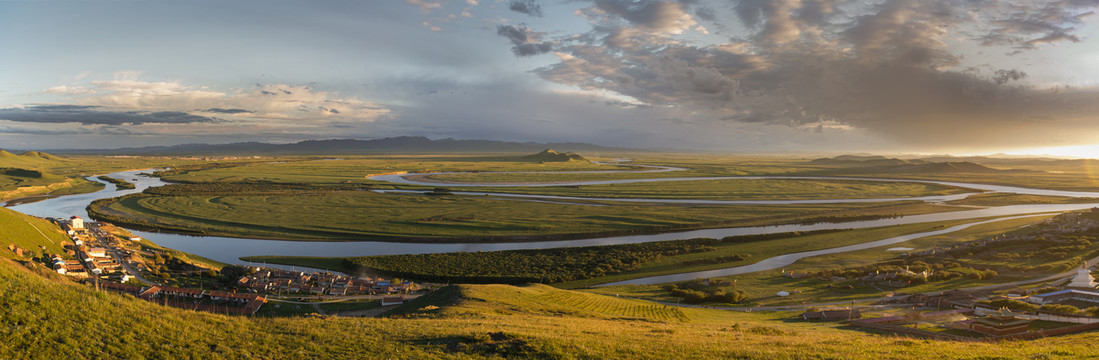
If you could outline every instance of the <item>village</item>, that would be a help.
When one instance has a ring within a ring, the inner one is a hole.
[[[153,275],[164,276],[163,251],[147,246],[141,246],[143,239],[137,236],[122,236],[107,231],[109,224],[85,221],[77,215],[66,219],[50,218],[67,233],[71,242],[64,245],[64,254],[47,254],[44,247],[40,248],[41,256],[36,256],[36,251],[9,244],[7,248],[21,258],[32,257],[39,259],[59,274],[104,290],[128,294],[140,299],[164,305],[193,310],[242,315],[256,314],[269,301],[300,303],[304,300],[379,299],[381,306],[397,305],[416,297],[423,287],[410,281],[392,281],[381,278],[355,277],[336,273],[296,271],[254,266],[238,267],[243,273],[232,279],[223,289],[211,289],[168,286],[153,280]],[[210,269],[184,264],[189,267],[179,276],[199,276],[210,273]],[[282,300],[292,296],[296,301]]]
[[[914,336],[968,341],[979,340],[1030,339],[1099,329],[1099,285],[1089,270],[1099,263],[1098,257],[1089,260],[1074,271],[1033,279],[974,288],[891,296],[868,306],[814,309],[803,312],[800,316],[803,320],[822,321],[845,321],[853,327]],[[906,254],[901,257],[914,257],[973,251],[1000,244],[1027,242],[1039,239],[1056,243],[1058,239],[1074,236],[1099,228],[1099,222],[1082,216],[1078,213],[1066,213],[1043,221],[1031,232],[1012,235],[1002,235]],[[857,278],[861,281],[885,284],[899,283],[898,287],[905,287],[906,282],[899,282],[894,279],[920,277],[926,280],[935,275],[933,271],[912,272],[906,268],[896,273],[873,273]],[[887,315],[863,318],[871,312]]]

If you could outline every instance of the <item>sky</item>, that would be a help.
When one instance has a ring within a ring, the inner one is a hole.
[[[396,136],[548,142],[585,142],[608,146],[752,153],[826,153],[1023,154],[1086,155],[1099,153],[1099,31],[1095,15],[1099,0],[772,0],[612,0],[160,1],[0,1],[0,149],[113,148],[135,146],[255,141],[281,143],[330,138],[370,139]]]

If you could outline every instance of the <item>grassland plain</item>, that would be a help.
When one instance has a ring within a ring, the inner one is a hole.
[[[806,258],[778,270],[715,278],[735,285],[726,286],[727,290],[741,290],[746,292],[748,301],[735,306],[767,306],[844,301],[884,297],[892,293],[922,293],[1012,282],[1036,278],[1062,272],[1063,268],[1046,271],[1013,272],[1001,271],[999,276],[989,279],[960,278],[944,281],[917,284],[900,288],[863,286],[850,282],[838,282],[826,280],[815,276],[788,276],[792,273],[800,275],[819,271],[862,266],[890,260],[903,259],[904,251],[886,251],[890,248],[907,247],[919,250],[951,245],[1008,233],[1025,233],[1033,230],[1029,226],[1051,217],[1050,214],[979,225],[953,233],[925,237],[883,247]],[[611,294],[662,301],[677,301],[658,285],[622,285],[587,289],[583,291],[604,294]],[[1007,261],[996,263],[985,262],[976,264],[979,269],[1009,265]],[[1079,263],[1088,252],[1083,251],[1067,263]],[[786,291],[791,294],[786,297],[775,296],[778,291]],[[846,288],[847,284],[856,284],[854,288]],[[962,269],[945,269],[957,271],[967,271]]]
[[[977,219],[901,225],[875,228],[771,235],[737,236],[720,239],[693,239],[682,242],[705,246],[695,251],[681,251],[634,259],[636,249],[620,249],[632,262],[616,258],[616,246],[569,248],[575,251],[603,250],[606,264],[583,262],[589,270],[597,268],[604,270],[605,274],[593,274],[588,271],[587,276],[574,276],[577,280],[557,281],[556,269],[575,266],[575,255],[556,249],[425,255],[405,255],[347,258],[265,256],[247,257],[247,261],[331,269],[349,273],[379,273],[392,276],[394,269],[401,269],[398,276],[411,279],[456,282],[499,282],[514,278],[531,282],[544,281],[560,288],[573,289],[637,278],[717,269],[748,265],[773,256],[863,243],[908,234],[929,231],[981,220]],[[854,297],[885,296],[881,289],[860,293],[823,291],[827,282],[820,281],[805,287],[796,286],[797,281],[782,282],[786,278],[777,271],[737,276],[739,290],[750,290],[747,304],[778,301],[774,294],[781,290],[796,290],[805,295],[790,298],[789,303],[827,301]],[[846,266],[865,265],[897,257],[900,253],[876,249],[808,258],[785,268],[790,271],[814,271]],[[913,240],[902,244],[924,248],[970,240],[992,234],[1000,234],[1049,217],[1043,216],[981,225],[954,233]],[[608,294],[618,293],[667,301],[676,301],[655,286],[616,286],[591,291]],[[1018,280],[1009,276],[996,280],[1002,282]],[[544,270],[530,270],[529,265],[535,263]],[[947,289],[960,283],[941,284]],[[674,246],[676,241],[664,242]],[[501,258],[498,262],[487,259]]]
[[[680,181],[597,185],[542,187],[493,187],[490,191],[496,193],[506,193],[609,198],[684,199],[730,200],[787,200],[832,199],[895,198],[956,194],[976,191],[959,188],[932,184],[866,181],[833,180],[771,179],[733,179],[727,180]],[[456,189],[461,186],[447,185]],[[471,191],[484,191],[484,189],[474,189]]]
[[[795,205],[701,205],[683,206],[604,202],[613,206],[593,206],[577,203],[555,203],[473,196],[436,196],[385,194],[363,191],[320,191],[256,196],[156,196],[144,194],[97,202],[88,208],[92,216],[116,223],[164,230],[213,235],[302,240],[357,240],[386,239],[396,241],[516,241],[669,231],[711,227],[752,226],[859,217],[885,217],[957,210],[962,208],[934,205],[916,201],[902,202]]]
[[[147,157],[59,156],[33,151],[17,155],[0,150],[0,201],[18,199],[14,202],[35,201],[46,197],[91,192],[103,189],[102,184],[83,179],[88,176],[121,170],[203,163],[202,160],[154,157]]]
[[[432,175],[433,179],[467,182],[565,181],[702,176],[762,176],[766,175],[813,176],[846,176],[936,180],[981,183],[1048,189],[1079,191],[1093,191],[1099,187],[1099,160],[1006,159],[968,159],[998,170],[1017,170],[993,173],[983,172],[948,171],[937,172],[919,171],[897,171],[887,167],[856,166],[831,163],[819,163],[806,158],[775,156],[753,156],[690,154],[640,153],[636,154],[615,154],[620,158],[629,157],[633,163],[681,167],[689,170],[680,172],[601,174],[462,174]],[[932,161],[955,161],[958,159],[935,159]]]
[[[517,358],[702,359],[725,358],[762,359],[844,358],[856,359],[1015,358],[1085,358],[1099,355],[1099,349],[1089,345],[1099,339],[1094,332],[1020,342],[992,343],[921,340],[854,330],[835,323],[810,323],[796,320],[793,313],[744,313],[665,306],[649,302],[556,289],[546,286],[464,285],[450,287],[406,305],[387,318],[342,318],[311,316],[284,318],[236,317],[170,308],[68,282],[37,264],[28,269],[7,260],[0,261],[0,358],[38,359],[69,358],[261,358],[281,359],[404,358]],[[0,213],[0,219],[31,220],[21,214]]]
[[[404,172],[471,171],[479,172],[490,171],[578,171],[611,170],[633,171],[639,168],[596,164],[584,161],[554,162],[547,163],[523,161],[520,155],[484,155],[480,156],[464,155],[427,155],[421,156],[405,155],[401,156],[353,156],[333,158],[299,157],[287,157],[237,165],[229,164],[214,168],[198,168],[194,170],[163,175],[164,180],[180,182],[241,181],[263,181],[320,184],[354,182],[369,182],[365,177],[376,174]]]

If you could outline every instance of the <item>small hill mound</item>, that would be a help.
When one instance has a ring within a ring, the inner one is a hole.
[[[912,164],[905,160],[894,158],[887,158],[883,156],[870,156],[848,155],[841,155],[831,158],[821,158],[812,160],[811,163],[818,164],[854,166],[895,166]]]
[[[912,166],[905,170],[916,172],[943,173],[996,173],[1002,171],[967,161],[959,162],[945,162],[929,163]]]
[[[562,153],[551,149],[548,149],[536,154],[524,156],[520,159],[524,161],[541,162],[564,162],[576,160],[579,161],[587,161],[585,158],[577,154],[570,152]]]
[[[687,320],[686,316],[679,308],[661,305],[655,303],[568,290],[564,290],[541,284],[531,284],[519,286],[505,285],[463,285],[451,285],[430,295],[414,300],[391,311],[389,315],[397,315],[434,317],[459,316],[483,314],[516,314],[634,320],[662,322]]]
[[[14,154],[5,150],[0,150],[0,159],[9,158],[13,158],[18,156]]]
[[[51,154],[35,151],[28,151],[17,156],[28,158],[33,158],[49,160],[51,161],[62,160],[61,158]]]

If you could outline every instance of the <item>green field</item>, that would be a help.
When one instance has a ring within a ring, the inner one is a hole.
[[[603,185],[562,186],[548,187],[494,187],[490,190],[470,188],[469,191],[488,191],[496,193],[535,194],[542,195],[611,198],[683,199],[732,200],[785,200],[832,199],[897,198],[955,194],[978,191],[932,184],[865,181],[773,179],[769,180],[735,179],[722,180],[655,182]],[[447,185],[457,190],[461,186]]]
[[[1033,230],[1022,226],[1038,223],[1050,216],[1037,216],[979,225],[953,233],[926,237],[878,248],[805,258],[782,269],[718,278],[737,285],[725,285],[722,290],[741,290],[747,292],[747,301],[742,306],[796,305],[805,302],[810,303],[831,302],[883,297],[890,292],[907,293],[920,293],[1010,282],[1035,278],[1063,271],[1063,269],[1021,272],[1001,271],[1000,275],[992,279],[975,279],[961,278],[939,282],[932,282],[899,288],[878,288],[859,286],[849,289],[840,286],[854,283],[828,281],[816,276],[791,278],[790,273],[803,274],[826,270],[858,267],[902,258],[903,252],[885,251],[890,248],[909,247],[918,250],[959,243],[1012,232],[1024,232]],[[597,293],[611,294],[665,301],[677,301],[658,285],[623,285],[584,290]],[[914,225],[902,225],[888,228],[855,230],[833,234],[807,237],[867,237],[863,242],[903,234],[900,228],[909,227]],[[1002,261],[998,263],[975,263],[978,268],[997,268],[1012,264]],[[561,284],[565,286],[588,285],[586,281]],[[779,297],[775,295],[779,290],[792,293],[787,297]],[[931,228],[956,225],[962,222],[944,223]],[[969,263],[963,259],[942,257],[948,260]],[[610,276],[606,279],[629,278],[624,276]],[[757,246],[778,245],[765,243]],[[738,251],[749,251],[741,247]]]
[[[379,256],[355,258],[278,257],[271,256],[251,257],[244,259],[250,261],[333,269],[348,273],[375,272],[423,281],[453,282],[546,282],[562,288],[580,288],[635,278],[717,269],[746,265],[777,255],[857,244],[901,235],[935,230],[979,220],[966,220],[904,225],[876,228],[778,235],[729,237],[721,240],[705,239],[652,243],[647,245],[656,249],[661,245],[704,245],[696,251],[685,251],[686,247],[677,254],[663,253],[658,256],[644,257],[637,245],[626,245],[539,250],[524,250],[471,253]],[[1011,231],[1050,217],[1038,216],[979,225],[953,233],[922,238],[886,247],[807,258],[789,266],[784,270],[803,272],[866,265],[897,258],[900,252],[887,252],[885,248],[906,247],[921,249],[973,240]],[[736,276],[739,286],[724,290],[745,290],[749,296],[747,304],[758,304],[784,300],[788,303],[829,301],[885,295],[881,290],[865,289],[857,292],[821,291],[829,282],[816,279],[801,280],[784,277],[777,271]],[[968,281],[964,278],[949,282],[923,285],[912,288],[927,291],[980,284],[1012,281],[1053,272],[1006,273],[992,281]],[[631,296],[671,301],[676,301],[660,290],[660,286],[618,286],[591,290],[607,294],[627,294]],[[590,273],[594,269],[606,274],[581,276],[578,280],[562,281],[554,280],[564,276],[574,276],[577,271]],[[784,290],[798,290],[798,295],[785,299],[778,299],[773,293]],[[589,252],[598,253],[593,262],[582,256]],[[982,268],[998,264],[977,263]]]
[[[862,216],[891,216],[953,210],[957,208],[911,202],[844,204],[723,206],[713,205],[680,206],[627,203],[606,203],[614,206],[593,206],[582,204],[538,202],[475,196],[438,196],[383,194],[365,191],[319,191],[258,196],[165,196],[141,195],[92,204],[92,216],[116,223],[202,234],[304,240],[318,239],[357,240],[375,239],[444,241],[448,239],[483,240],[517,240],[562,237],[571,238],[602,234],[629,234],[713,227],[765,225]]]
[[[32,151],[17,155],[0,149],[0,201],[16,199],[20,202],[40,200],[46,197],[91,192],[103,189],[102,184],[83,179],[88,176],[124,170],[201,163],[199,159],[187,159],[152,157],[59,156]]]
[[[436,155],[410,156],[354,156],[326,158],[304,157],[287,157],[235,166],[230,166],[173,173],[161,176],[166,180],[179,182],[240,181],[264,181],[323,184],[328,183],[365,182],[368,175],[398,172],[477,171],[550,171],[635,170],[635,168],[601,165],[578,161],[545,163],[520,161],[518,156],[493,155],[489,156],[453,155]]]

